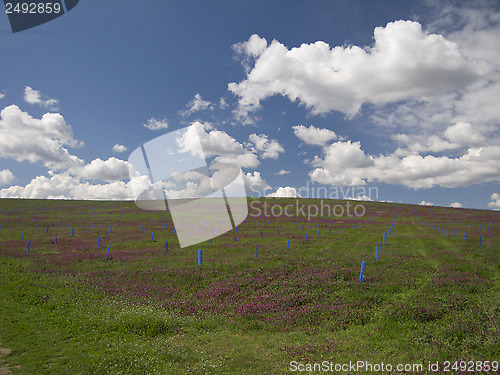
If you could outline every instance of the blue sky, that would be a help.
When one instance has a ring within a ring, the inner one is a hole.
[[[126,159],[141,144],[163,134],[191,125],[197,128],[211,155],[241,165],[252,194],[292,195],[308,186],[327,188],[328,194],[365,195],[371,199],[410,203],[456,204],[474,208],[500,208],[500,134],[500,51],[500,8],[497,2],[480,1],[461,7],[454,2],[349,1],[147,1],[82,1],[70,13],[39,27],[12,34],[6,14],[0,15],[0,110],[0,197],[103,199],[131,198]],[[369,187],[378,188],[378,196],[368,194]]]

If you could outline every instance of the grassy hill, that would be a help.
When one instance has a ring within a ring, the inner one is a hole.
[[[250,216],[234,230],[200,244],[180,249],[169,212],[140,211],[132,202],[33,200],[0,200],[0,347],[1,371],[24,374],[285,374],[301,369],[328,369],[329,373],[363,373],[367,368],[379,373],[395,373],[399,363],[406,373],[429,373],[430,364],[453,373],[477,371],[497,365],[500,358],[500,213],[493,211],[335,200],[327,201],[304,199],[249,199]],[[297,204],[308,207],[329,205],[333,210],[307,218]],[[363,205],[363,216],[347,212],[347,205]],[[264,215],[264,204],[274,208],[281,216]],[[364,282],[360,282],[360,267],[365,260]],[[198,249],[203,251],[203,263],[198,265]],[[210,218],[200,218],[200,226]]]

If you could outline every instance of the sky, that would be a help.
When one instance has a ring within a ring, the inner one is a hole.
[[[500,1],[288,1],[175,1],[85,0],[62,17],[28,30],[12,34],[6,13],[0,14],[0,198],[133,199],[127,159],[135,149],[158,136],[184,128],[195,129],[210,163],[228,162],[241,167],[249,196],[287,196],[343,198],[500,210]]]

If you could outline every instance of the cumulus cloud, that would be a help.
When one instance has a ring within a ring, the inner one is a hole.
[[[365,154],[361,147],[360,142],[351,143],[351,141],[344,142],[338,141],[329,146],[324,148],[324,159],[316,156],[311,164],[317,168],[310,172],[311,180],[324,184],[328,184],[336,186],[350,186],[365,185],[366,183],[361,172],[373,166],[374,162],[372,157]]]
[[[487,62],[491,66],[498,65],[500,54],[500,42],[497,37],[500,30],[499,15],[498,8],[492,7],[490,1],[476,1],[478,2],[464,3],[460,6],[456,6],[451,3],[445,4],[437,2],[440,11],[436,13],[434,21],[429,26],[437,30],[448,30],[447,37],[450,41],[457,43],[463,53],[469,56],[475,56],[483,61]]]
[[[393,140],[397,141],[399,145],[405,147],[411,153],[434,152],[441,152],[447,150],[457,149],[467,147],[476,147],[485,146],[487,142],[485,138],[480,132],[473,128],[470,123],[458,122],[456,124],[449,126],[440,134],[439,133],[430,135],[428,134],[403,134],[399,133],[391,136]],[[397,151],[402,153],[402,150]]]
[[[127,178],[129,175],[128,163],[129,162],[112,157],[106,160],[102,160],[99,158],[95,159],[90,163],[78,168],[72,168],[71,173],[82,178],[89,180],[99,180],[111,182]]]
[[[42,94],[38,91],[28,86],[26,86],[24,92],[24,99],[27,103],[40,105],[41,106],[47,108],[55,109],[54,106],[58,105],[58,100],[54,99],[46,98],[48,99],[42,99]]]
[[[240,43],[233,45],[233,50],[238,54],[242,55],[256,58],[260,56],[268,47],[267,41],[263,38],[262,38],[255,34],[252,34],[247,42]]]
[[[155,186],[163,186],[167,199],[194,198],[199,198],[211,195],[214,191],[226,186],[235,179],[233,175],[224,170],[222,171],[215,171],[211,177],[206,174],[195,171],[189,171],[175,175],[167,181],[156,183]],[[159,196],[163,196],[161,192]]]
[[[456,112],[454,119],[461,121],[472,122],[480,124],[496,123],[497,125],[500,121],[500,110],[497,99],[500,95],[500,74],[497,72],[488,77],[489,79],[482,81],[475,85],[471,85],[454,104],[454,108]],[[496,69],[500,69],[500,64],[497,64]],[[500,32],[500,29],[496,32]]]
[[[441,152],[445,150],[454,149],[462,146],[459,144],[452,143],[444,139],[437,135],[432,135],[428,136],[411,134],[412,135],[397,133],[390,137],[403,147],[397,150],[398,155],[406,155],[423,152]]]
[[[206,159],[209,169],[216,187],[225,186],[234,180],[231,168],[227,169],[223,164],[230,164],[242,168],[255,168],[259,163],[255,149],[240,143],[226,132],[215,129],[213,125],[207,122],[203,123],[196,121],[189,126],[176,134],[174,139],[176,151],[170,151],[174,153],[178,152],[187,156],[192,155],[193,157]],[[211,181],[206,174],[201,174],[201,170],[179,173],[171,172],[172,177],[168,182],[174,182],[173,186],[169,186],[166,192],[169,198],[173,198],[203,196],[211,193],[212,186]],[[253,171],[243,175],[246,187],[255,192],[270,188],[259,172]],[[181,159],[185,158],[182,154]]]
[[[449,131],[452,140],[444,136],[442,147],[455,148],[463,143],[469,146],[479,146],[483,143],[499,144],[498,130],[500,126],[500,108],[497,104],[500,93],[500,31],[500,13],[488,1],[464,3],[457,7],[449,3],[433,2],[440,8],[435,13],[435,22],[427,22],[428,27],[436,32],[445,31],[447,40],[455,44],[466,59],[477,62],[485,73],[470,84],[444,94],[427,98],[419,101],[405,101],[376,108],[371,118],[377,125],[387,126],[398,129],[405,129],[404,133],[416,133],[420,139],[415,140],[423,145],[426,138],[445,131],[452,123],[457,126]],[[460,127],[465,131],[459,136]]]
[[[454,202],[450,204],[450,207],[455,208],[462,208],[463,206],[463,204],[459,202]]]
[[[424,200],[425,201],[421,201],[419,205],[424,206],[432,206],[435,204],[431,202],[428,202]]]
[[[470,123],[459,122],[454,125],[449,127],[448,127],[443,135],[451,141],[460,145],[476,146],[480,146],[484,145],[485,141],[484,137],[477,131],[473,129]]]
[[[414,189],[429,188],[434,186],[449,187],[469,186],[475,184],[486,182],[500,182],[500,165],[497,161],[500,157],[500,146],[472,147],[460,156],[455,157],[412,154],[399,154],[397,149],[394,153],[387,155],[369,155],[362,150],[360,142],[340,141],[323,148],[323,157],[316,156],[311,164],[315,167],[309,174],[312,181],[335,186],[353,186],[364,185],[368,182],[377,181],[389,184],[401,184]]]
[[[251,134],[248,139],[254,144],[256,149],[260,151],[263,159],[268,158],[277,159],[280,153],[282,153],[285,151],[278,141],[273,139],[269,140],[267,135],[263,134],[258,135],[256,134]]]
[[[260,164],[257,156],[253,150],[249,150],[224,131],[217,130],[209,123],[203,123],[196,121],[190,125],[185,133],[177,140],[180,150],[197,153],[200,143],[202,148],[204,157],[208,158],[215,157],[213,163],[229,163],[237,165],[243,168],[254,168]]]
[[[486,73],[485,68],[480,64],[465,57],[456,44],[437,34],[431,34],[423,30],[419,22],[397,21],[374,29],[374,46],[336,46],[332,48],[322,41],[289,49],[277,40],[273,40],[269,45],[264,38],[254,34],[248,41],[238,44],[233,49],[243,55],[244,61],[251,59],[255,63],[248,70],[246,79],[239,83],[231,82],[227,88],[239,97],[239,107],[246,112],[257,109],[262,101],[271,96],[278,94],[286,96],[292,101],[298,101],[316,114],[326,113],[335,110],[352,116],[358,113],[363,103],[379,105],[410,99],[420,99],[440,94],[446,91],[464,87]]]
[[[114,151],[112,152],[121,153],[127,151],[128,149],[127,147],[119,144],[115,144],[112,149]]]
[[[261,121],[261,117],[252,113],[250,113],[248,109],[240,105],[236,107],[238,108],[232,109],[232,113],[234,117],[238,123],[245,126],[248,125],[255,125],[260,119]]]
[[[496,193],[493,193],[490,197],[491,201],[488,203],[488,207],[491,208],[496,209],[500,209],[500,194]]]
[[[219,103],[219,107],[220,109],[224,109],[229,106],[229,105],[224,97],[222,97],[221,99],[220,97]]]
[[[5,96],[5,94],[1,93],[0,94],[0,100],[4,98]]]
[[[161,120],[151,117],[153,118],[148,119],[146,123],[142,125],[146,128],[152,130],[159,130],[168,128],[168,123],[167,119],[163,119]]]
[[[454,117],[456,113],[455,104],[458,99],[457,93],[448,93],[428,99],[407,101],[374,108],[374,112],[370,117],[374,124],[384,127],[395,128],[401,128],[414,131],[423,129],[432,131],[437,130],[442,130],[454,122]]]
[[[257,167],[260,163],[256,155],[250,152],[244,152],[246,153],[227,155],[217,156],[214,160],[214,164],[223,163],[227,163],[236,165],[242,168],[253,168]]]
[[[314,126],[307,127],[303,125],[298,125],[293,127],[294,134],[300,139],[307,144],[323,146],[329,142],[338,138],[337,134],[333,131],[328,129],[321,129]]]
[[[283,170],[281,170],[277,172],[276,171],[276,175],[281,175],[290,174],[291,172],[287,170],[281,169]]]
[[[84,161],[71,154],[64,146],[78,147],[84,144],[78,141],[74,138],[71,126],[67,124],[62,115],[55,113],[47,113],[43,115],[41,119],[34,118],[27,113],[22,111],[15,105],[11,105],[0,111],[0,157],[12,158],[18,161],[40,162],[45,166],[52,169],[61,169],[83,165]]]
[[[15,180],[15,176],[14,175],[10,170],[6,169],[0,171],[0,186],[2,186],[7,185],[11,183]]]
[[[183,135],[178,140],[178,144],[181,150],[195,152],[195,149],[201,145],[205,157],[210,157],[216,155],[220,155],[240,153],[244,152],[244,147],[226,132],[214,129],[211,123],[203,123],[196,121],[191,124]]]
[[[260,173],[261,172],[255,171],[251,173],[246,173],[246,175],[244,175],[245,186],[246,186],[248,192],[256,193],[260,193],[267,190],[271,188],[267,183],[262,177]]]
[[[286,198],[291,198],[300,197],[300,196],[295,188],[287,186],[288,187],[280,187],[273,193],[267,195],[267,197]]]
[[[0,198],[22,198],[45,199],[70,199],[93,200],[127,200],[133,197],[130,186],[130,182],[117,181],[105,184],[92,184],[83,181],[66,173],[58,174],[51,173],[49,177],[43,176],[39,176],[34,179],[24,187],[18,186],[12,186],[8,188],[0,190]]]
[[[366,195],[357,195],[359,196],[345,198],[348,200],[361,201],[372,201],[374,200],[370,197]]]
[[[187,107],[186,110],[185,110],[180,113],[184,116],[187,116],[199,111],[208,109],[213,110],[214,108],[214,104],[209,101],[207,101],[203,100],[203,99],[199,93],[197,93],[194,98],[194,99],[189,102],[186,107]],[[222,98],[221,97],[220,105],[221,107],[226,104],[224,99]]]

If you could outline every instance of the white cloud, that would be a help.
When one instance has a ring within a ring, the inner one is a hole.
[[[284,148],[275,140],[271,140],[268,144],[265,145],[264,151],[262,154],[262,158],[268,158],[277,159],[279,155],[279,153],[283,153],[284,152]]]
[[[70,153],[64,146],[77,147],[83,145],[83,142],[79,142],[74,138],[71,126],[67,125],[62,115],[55,113],[47,113],[43,115],[41,119],[35,119],[27,113],[22,111],[15,105],[11,105],[0,111],[0,157],[12,158],[18,161],[40,162],[47,167],[53,169],[61,169],[83,165],[83,161]]]
[[[484,145],[485,141],[484,137],[477,131],[473,129],[470,123],[459,122],[454,125],[449,127],[448,127],[444,133],[445,137],[451,141],[461,145],[476,146],[480,146]]]
[[[190,101],[187,105],[187,109],[185,110],[180,113],[184,116],[190,115],[194,113],[199,111],[208,109],[212,110],[214,109],[214,105],[210,101],[206,101],[202,99],[201,95],[199,93],[195,95],[194,99]],[[224,103],[225,105],[225,101],[222,97],[220,102],[221,108]]]
[[[65,145],[76,147],[84,144],[74,138],[71,126],[67,125],[62,115],[55,113],[45,113],[41,119],[37,119],[22,111],[14,104],[3,109],[0,113],[0,157],[11,158],[19,161],[40,162],[49,169],[49,177],[40,176],[34,179],[25,187],[13,186],[2,190],[2,197],[39,198],[49,198],[60,197],[82,199],[104,199],[116,197],[125,197],[126,185],[118,180],[128,178],[128,162],[112,157],[106,160],[97,159],[86,165],[82,159],[70,154]],[[0,186],[10,183],[16,178],[9,170],[0,171]],[[100,180],[114,183],[101,185],[87,183],[82,180]],[[58,170],[65,171],[58,174]]]
[[[498,130],[500,126],[500,106],[497,106],[495,100],[500,94],[500,75],[489,77],[499,81],[498,83],[488,83],[488,89],[482,88],[483,82],[469,86],[460,92],[432,98],[432,100],[418,102],[414,101],[396,105],[392,105],[376,108],[370,119],[377,125],[395,129],[402,129],[414,136],[421,137],[415,141],[423,144],[422,140],[436,134],[442,134],[446,142],[450,141],[444,134],[449,127],[456,128],[447,131],[455,132],[459,131],[461,127],[470,133],[470,138],[460,137],[465,145],[474,146],[494,140],[498,143]],[[450,142],[451,148],[460,147],[460,143]]]
[[[497,105],[500,94],[500,40],[498,36],[500,32],[500,13],[488,5],[488,1],[480,2],[463,3],[460,7],[434,2],[439,9],[435,14],[435,22],[426,24],[437,32],[444,29],[447,39],[455,44],[466,59],[478,62],[485,74],[471,84],[445,94],[419,101],[404,102],[375,109],[372,119],[378,125],[389,126],[418,136],[417,142],[424,144],[422,140],[438,133],[443,132],[452,124],[466,123],[470,137],[461,136],[450,143],[452,147],[460,146],[460,141],[469,146],[480,146],[481,142],[498,145],[500,140],[498,133],[500,126],[500,106]],[[474,132],[478,133],[479,137],[475,136]]]
[[[429,152],[441,152],[447,150],[456,149],[466,147],[477,147],[486,145],[486,138],[482,135],[468,123],[458,122],[454,125],[448,126],[441,135],[435,134],[430,135],[426,133],[422,134],[403,134],[399,133],[391,136],[392,139],[397,141],[399,145],[406,147],[410,153]],[[400,154],[404,150],[399,150]]]
[[[117,153],[121,153],[127,151],[128,149],[127,147],[119,144],[115,144],[112,149],[113,151]]]
[[[225,171],[215,171],[212,176],[212,179],[205,174],[195,171],[187,171],[187,172],[176,175],[168,181],[162,183],[165,189],[165,192],[168,199],[191,198],[200,198],[212,194],[216,190],[225,186],[234,179],[234,175]]]
[[[442,35],[430,34],[422,30],[419,22],[397,21],[374,29],[374,45],[370,47],[346,46],[331,47],[322,41],[289,49],[275,39],[269,46],[265,39],[254,34],[248,41],[237,45],[233,48],[246,58],[255,60],[254,66],[248,71],[246,79],[239,83],[230,83],[227,88],[238,96],[240,108],[248,112],[258,108],[262,100],[277,94],[287,96],[292,102],[297,100],[311,110],[313,114],[326,113],[333,110],[340,111],[350,116],[357,114],[364,102],[379,105],[410,99],[420,99],[437,95],[447,91],[464,87],[483,75],[486,71],[483,65],[465,58],[456,44],[445,39]]]
[[[102,160],[99,158],[95,159],[90,163],[82,167],[72,169],[70,173],[88,180],[94,180],[96,179],[110,182],[127,178],[129,175],[128,162],[112,157],[106,160]]]
[[[497,99],[500,95],[500,75],[497,73],[487,77],[490,79],[482,81],[476,85],[471,85],[455,103],[456,114],[454,118],[459,121],[472,122],[483,124],[494,123],[498,124],[500,121],[500,110]],[[500,69],[500,64],[495,68]]]
[[[240,105],[232,111],[232,113],[236,121],[242,125],[255,125],[257,121],[258,121],[262,118],[261,117],[250,113],[249,109],[243,107],[243,106]]]
[[[214,160],[214,164],[221,163],[227,163],[236,165],[242,168],[253,168],[257,167],[260,163],[256,155],[249,152],[245,152],[245,153],[233,155],[229,155],[217,156]]]
[[[269,158],[276,159],[279,157],[279,153],[283,153],[285,151],[278,141],[273,139],[269,140],[267,135],[263,134],[258,135],[256,134],[251,134],[248,139],[254,144],[256,149],[262,153],[262,159]]]
[[[408,155],[423,152],[440,152],[445,150],[458,148],[460,145],[449,142],[436,135],[424,136],[425,135],[403,134],[399,133],[391,136],[392,139],[396,141],[399,145],[404,147],[397,150],[398,155]]]
[[[159,130],[168,128],[168,123],[167,119],[163,119],[161,120],[153,118],[151,118],[147,120],[147,121],[143,126],[148,129],[153,130]]]
[[[436,130],[437,127],[444,128],[453,122],[453,118],[455,114],[455,106],[454,104],[457,100],[457,93],[448,93],[440,96],[436,96],[431,99],[426,100],[412,101],[388,105],[376,108],[371,116],[371,120],[377,125],[387,127],[410,129],[408,130],[425,129]]]
[[[275,173],[277,174],[274,175],[283,175],[291,173],[290,171],[282,169],[283,170],[281,170]]]
[[[67,173],[61,174],[53,174],[49,177],[43,176],[39,176],[34,179],[24,187],[18,186],[12,186],[8,188],[0,190],[0,197],[5,198],[25,198],[48,199],[68,199],[99,200],[105,199],[114,200],[119,200],[132,199],[132,195],[130,186],[130,182],[126,184],[122,181],[117,181],[105,184],[91,184],[87,182],[83,182],[79,179],[71,176]]]
[[[268,47],[267,42],[264,38],[262,38],[255,34],[252,34],[247,42],[240,43],[233,45],[233,50],[238,54],[252,57],[256,58],[260,56]]]
[[[263,134],[259,135],[255,134],[251,134],[249,137],[249,140],[254,144],[256,149],[260,151],[263,151],[265,146],[269,141],[268,140],[268,136]]]
[[[372,201],[374,200],[370,197],[366,195],[357,195],[359,196],[345,198],[348,200],[361,201]]]
[[[197,154],[200,143],[205,158],[215,157],[214,164],[221,163],[229,163],[237,165],[243,168],[254,168],[260,164],[255,152],[246,148],[227,133],[219,130],[214,129],[210,123],[201,123],[197,121],[190,125],[185,133],[177,140],[180,149],[184,151],[190,151]]]
[[[463,90],[449,104],[454,111],[452,120],[456,122],[461,121],[472,123],[475,127],[477,124],[484,125],[494,123],[498,125],[500,121],[500,106],[497,105],[500,94],[500,40],[498,36],[500,32],[500,14],[497,9],[492,8],[487,1],[463,3],[461,7],[439,4],[440,10],[436,15],[436,20],[432,26],[436,29],[453,30],[447,33],[447,39],[457,44],[460,50],[466,57],[480,60],[487,69],[487,73],[484,78]]]
[[[245,184],[248,192],[259,193],[269,189],[271,188],[267,183],[261,176],[260,172],[255,171],[252,173],[247,173],[244,177]]]
[[[421,201],[419,205],[424,206],[434,206],[434,203],[431,202]]]
[[[28,103],[33,104],[37,104],[46,108],[56,109],[53,107],[58,104],[58,100],[54,99],[42,99],[42,94],[38,91],[28,86],[26,86],[24,92],[24,100]]]
[[[500,194],[496,193],[494,193],[490,196],[491,202],[488,203],[488,207],[491,208],[496,209],[500,209]]]
[[[219,101],[219,105],[220,109],[224,109],[230,105],[227,103],[225,98],[223,97],[221,97]]]
[[[500,182],[500,165],[497,161],[500,157],[500,146],[491,146],[468,148],[466,152],[457,157],[410,154],[398,153],[399,149],[388,155],[368,155],[362,150],[359,142],[345,141],[347,142],[337,142],[323,148],[323,157],[315,156],[312,164],[315,168],[309,174],[312,181],[335,186],[355,186],[364,185],[368,182],[377,181],[396,185],[401,184],[414,189],[429,188],[434,186],[449,187],[469,186],[475,184],[486,182]]]
[[[463,3],[461,7],[451,5],[451,2],[443,6],[442,2],[435,2],[440,9],[436,15],[435,22],[429,26],[435,29],[448,30],[447,38],[460,46],[461,51],[468,56],[475,56],[488,63],[493,65],[499,63],[500,51],[500,42],[497,36],[500,30],[499,15],[498,9],[491,7],[489,1],[476,1],[478,2]]]
[[[300,139],[307,144],[323,146],[329,142],[338,138],[337,134],[333,131],[328,129],[321,129],[314,126],[307,127],[302,125],[296,125],[298,126],[293,126],[294,134]]]
[[[178,141],[180,149],[186,151],[186,150],[195,151],[195,148],[199,146],[200,141],[205,157],[210,157],[216,155],[221,155],[241,153],[245,151],[244,147],[232,137],[225,132],[214,129],[210,123],[203,123],[196,121],[191,124],[183,136]]]
[[[463,206],[463,204],[459,202],[454,202],[450,204],[450,207],[455,208],[462,208]]]
[[[318,167],[309,173],[311,180],[324,184],[328,184],[336,186],[354,186],[367,184],[363,178],[363,174],[359,172],[374,165],[373,158],[364,153],[359,142],[351,143],[351,141],[344,142],[338,141],[324,148],[325,158],[320,158],[316,155],[311,165]]]
[[[283,198],[287,197],[289,198],[300,197],[300,196],[295,188],[287,186],[288,187],[280,187],[273,193],[267,195],[267,197],[274,197],[279,198],[283,197]]]
[[[6,169],[0,171],[0,186],[2,186],[7,185],[11,183],[15,180],[15,176],[14,175],[10,170]]]
[[[0,100],[4,98],[5,96],[5,94],[1,93],[0,94]]]
[[[175,199],[196,198],[201,198],[211,193],[211,190],[205,188],[204,184],[193,181],[187,181],[184,189],[178,190],[169,189],[165,189],[165,193],[168,199]]]

